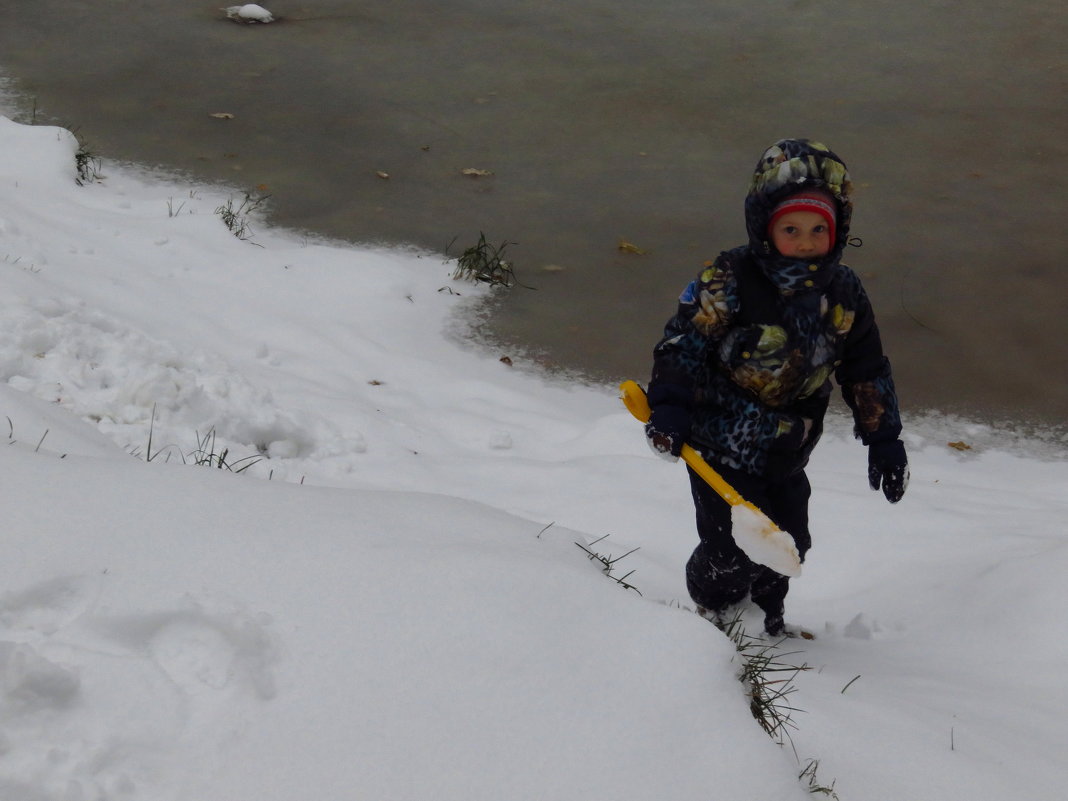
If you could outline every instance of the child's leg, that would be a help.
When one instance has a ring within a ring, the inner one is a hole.
[[[754,564],[734,542],[731,532],[731,508],[709,485],[692,471],[689,471],[696,515],[696,524],[700,542],[692,554],[686,566],[687,587],[692,600],[698,605],[715,613],[745,599],[753,581],[764,569]]]
[[[777,525],[792,536],[803,562],[812,540],[808,528],[808,504],[811,492],[810,484],[804,473],[800,472],[779,483],[765,486],[765,493],[753,502],[760,506]],[[767,621],[772,622],[777,618],[780,625],[784,611],[784,600],[789,588],[789,579],[764,567],[752,584],[751,595],[753,602],[765,612]]]

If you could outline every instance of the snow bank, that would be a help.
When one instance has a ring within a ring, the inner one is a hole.
[[[906,499],[893,507],[867,488],[863,450],[836,424],[812,462],[814,546],[788,600],[789,617],[820,635],[786,658],[813,668],[799,676],[794,750],[775,747],[749,716],[730,642],[686,607],[682,568],[695,539],[686,475],[652,457],[612,387],[565,386],[544,380],[452,335],[476,288],[449,281],[450,268],[428,254],[359,250],[253,225],[255,244],[232,237],[215,214],[226,190],[181,187],[109,167],[102,182],[76,186],[70,134],[0,122],[0,412],[9,424],[0,467],[6,502],[0,580],[0,797],[21,801],[348,798],[424,799],[803,798],[797,775],[812,758],[843,799],[1061,797],[1068,774],[1062,763],[1065,646],[1057,636],[1067,562],[1063,457],[947,448],[963,434],[955,421],[935,421],[908,434],[913,479]],[[619,556],[641,595],[606,579],[575,543]],[[215,456],[259,460],[241,475],[189,465],[208,431]]]

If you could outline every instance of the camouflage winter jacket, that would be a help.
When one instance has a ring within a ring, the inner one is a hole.
[[[720,254],[683,291],[678,306],[654,352],[654,367],[649,389],[650,405],[666,404],[687,408],[691,418],[690,442],[707,459],[771,479],[802,470],[820,436],[834,375],[854,416],[856,435],[866,444],[897,439],[902,427],[889,363],[884,354],[871,306],[857,274],[838,261],[848,238],[851,210],[848,173],[842,161],[820,144],[804,140],[783,140],[768,150],[759,162],[745,205],[750,244]],[[781,257],[767,242],[767,224],[772,207],[804,185],[804,189],[822,188],[834,195],[838,208],[836,238],[828,255],[812,262]]]

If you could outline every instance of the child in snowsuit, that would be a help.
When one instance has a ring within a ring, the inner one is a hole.
[[[857,275],[839,261],[848,238],[851,214],[850,183],[845,164],[825,146],[812,140],[778,141],[759,159],[744,206],[749,244],[721,253],[685,289],[657,347],[647,396],[653,413],[645,429],[651,448],[663,457],[677,460],[682,444],[688,442],[739,492],[793,537],[802,560],[811,545],[808,523],[809,484],[804,469],[821,434],[834,376],[855,419],[855,434],[868,449],[869,483],[894,504],[904,495],[909,475],[894,384],[869,301]],[[720,621],[726,608],[749,598],[764,612],[767,633],[784,634],[783,614],[789,579],[749,560],[732,539],[730,506],[691,470],[690,478],[700,542],[686,565],[687,588],[701,615]]]

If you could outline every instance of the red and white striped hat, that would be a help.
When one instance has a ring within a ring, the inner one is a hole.
[[[810,190],[791,195],[774,207],[768,225],[768,236],[770,237],[772,228],[777,220],[783,216],[792,212],[805,211],[816,213],[824,217],[828,225],[831,245],[836,241],[836,207],[834,198],[830,193],[823,190]]]

